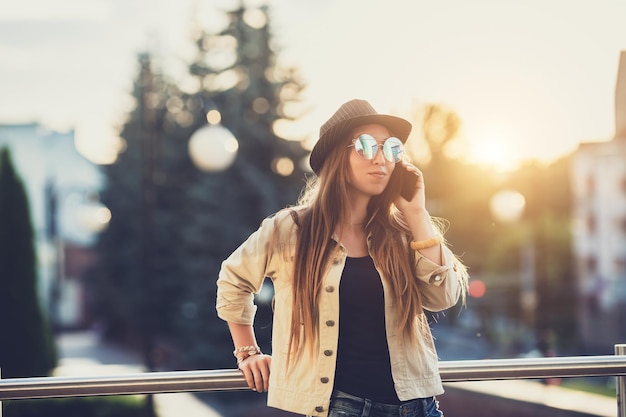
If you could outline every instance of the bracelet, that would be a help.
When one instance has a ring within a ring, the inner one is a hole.
[[[442,243],[444,238],[440,235],[436,235],[438,236],[424,240],[418,241],[411,241],[410,244],[411,249],[415,250],[419,250],[435,246]]]
[[[242,346],[233,350],[233,354],[237,360],[237,366],[246,359],[251,356],[258,354],[262,354],[259,346]]]

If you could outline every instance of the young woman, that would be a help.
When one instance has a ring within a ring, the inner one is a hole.
[[[410,122],[394,116],[378,114],[366,100],[353,100],[344,104],[320,129],[320,136],[310,155],[310,165],[316,177],[304,193],[299,205],[285,209],[268,219],[223,263],[218,280],[217,312],[228,323],[235,347],[234,354],[250,388],[259,392],[268,391],[268,406],[311,416],[364,416],[377,417],[400,416],[441,416],[435,396],[443,393],[432,336],[423,310],[441,311],[454,305],[464,296],[468,278],[465,268],[444,243],[441,231],[426,209],[424,177],[416,167],[403,161],[403,148],[411,129]],[[254,313],[253,294],[259,291],[266,276],[272,280],[274,288],[274,312],[271,356],[263,354],[257,345],[253,328]],[[408,199],[399,195],[404,182],[414,194]]]

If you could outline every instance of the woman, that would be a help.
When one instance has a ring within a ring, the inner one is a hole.
[[[228,322],[235,348],[234,354],[250,388],[259,392],[268,391],[268,406],[312,416],[441,416],[435,396],[443,393],[432,336],[423,310],[440,311],[455,305],[465,293],[467,278],[466,269],[444,244],[441,232],[426,210],[424,180],[421,172],[414,166],[403,161],[403,148],[411,129],[410,122],[394,116],[379,114],[365,100],[353,100],[344,104],[320,129],[320,136],[310,155],[310,165],[316,177],[306,190],[298,206],[285,209],[268,219],[223,263],[218,280],[217,310],[220,317]],[[275,294],[271,356],[263,354],[257,345],[253,328],[254,313],[253,294],[259,291],[266,276],[272,280]],[[399,195],[404,181],[414,194],[409,200]]]

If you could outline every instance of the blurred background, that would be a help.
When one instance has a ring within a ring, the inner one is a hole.
[[[626,30],[626,4],[617,1],[579,2],[563,1],[426,1],[288,0],[246,1],[146,0],[24,0],[0,8],[0,332],[0,366],[3,378],[52,375],[68,351],[68,335],[88,334],[92,343],[112,345],[133,356],[144,371],[233,368],[232,344],[226,325],[215,316],[215,283],[220,264],[269,214],[295,202],[310,173],[307,157],[322,124],[342,103],[355,97],[369,100],[379,112],[396,114],[414,122],[408,151],[427,177],[429,212],[450,222],[446,238],[471,271],[468,305],[430,316],[441,360],[609,354],[626,339]],[[269,353],[272,291],[270,282],[258,296],[257,328],[260,345]],[[578,382],[549,381],[591,391],[615,393],[611,379]],[[233,393],[202,398],[233,417],[232,399],[245,394]]]

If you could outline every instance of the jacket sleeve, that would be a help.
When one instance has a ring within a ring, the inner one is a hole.
[[[267,218],[262,223],[259,228],[228,257],[222,263],[217,282],[217,294],[216,307],[218,317],[228,322],[252,325],[257,308],[254,302],[254,294],[259,292],[266,276],[266,269],[269,255],[268,251],[274,228],[275,218]]]
[[[415,263],[416,275],[421,284],[420,287],[422,298],[423,307],[427,310],[434,312],[444,310],[453,306],[458,302],[463,287],[461,283],[462,278],[456,266],[456,258],[445,244],[442,244],[442,265],[437,264],[422,255],[419,251],[415,251]]]

